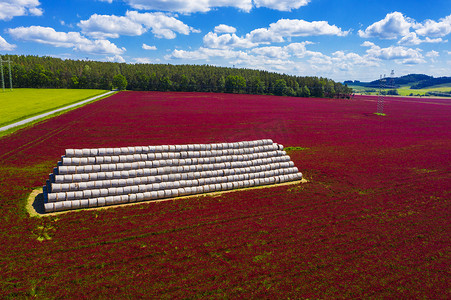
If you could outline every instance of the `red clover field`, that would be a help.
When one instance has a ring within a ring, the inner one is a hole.
[[[441,99],[385,98],[384,116],[375,115],[377,97],[356,96],[352,99],[325,99],[206,93],[121,92],[107,98],[0,138],[0,235],[0,298],[32,297],[47,298],[157,298],[161,299],[200,298],[254,298],[277,299],[300,298],[450,298],[450,274],[451,122],[451,101]],[[210,195],[92,210],[82,210],[31,218],[25,209],[28,195],[37,187],[42,186],[66,148],[90,148],[232,142],[268,138],[285,146],[288,154],[308,182]]]

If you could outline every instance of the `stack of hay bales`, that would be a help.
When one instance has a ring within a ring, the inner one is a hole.
[[[258,186],[275,184],[302,179],[302,175],[283,149],[282,145],[274,143],[269,139],[229,143],[148,146],[88,149],[68,149],[44,187],[45,211],[50,212],[153,200]]]

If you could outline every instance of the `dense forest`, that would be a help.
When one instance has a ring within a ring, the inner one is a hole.
[[[52,57],[2,55],[6,86],[9,86],[9,64],[4,60],[10,60],[13,88],[72,88],[95,89],[113,89],[113,78],[119,74],[126,78],[128,90],[159,91],[182,91],[217,92],[260,94],[268,94],[307,97],[349,97],[353,90],[344,85],[325,78],[295,76],[259,70],[219,67],[204,65],[137,64],[61,59]]]

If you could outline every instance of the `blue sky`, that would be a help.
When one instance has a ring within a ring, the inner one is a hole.
[[[51,56],[63,58],[138,63],[204,64],[265,70],[301,76],[321,76],[340,81],[347,80],[374,80],[394,69],[396,77],[412,73],[423,73],[435,76],[451,76],[451,0],[422,1],[416,0],[362,0],[141,0],[0,0],[0,53]]]

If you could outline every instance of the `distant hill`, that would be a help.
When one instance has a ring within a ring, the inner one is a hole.
[[[411,74],[403,76],[391,78],[391,77],[384,78],[382,84],[386,88],[398,88],[404,85],[410,85],[412,89],[420,89],[429,87],[437,85],[451,83],[451,77],[439,77],[435,78],[424,74]],[[359,86],[373,88],[379,88],[381,85],[381,79],[380,79],[369,82],[351,81],[345,81],[342,83],[349,85]]]

